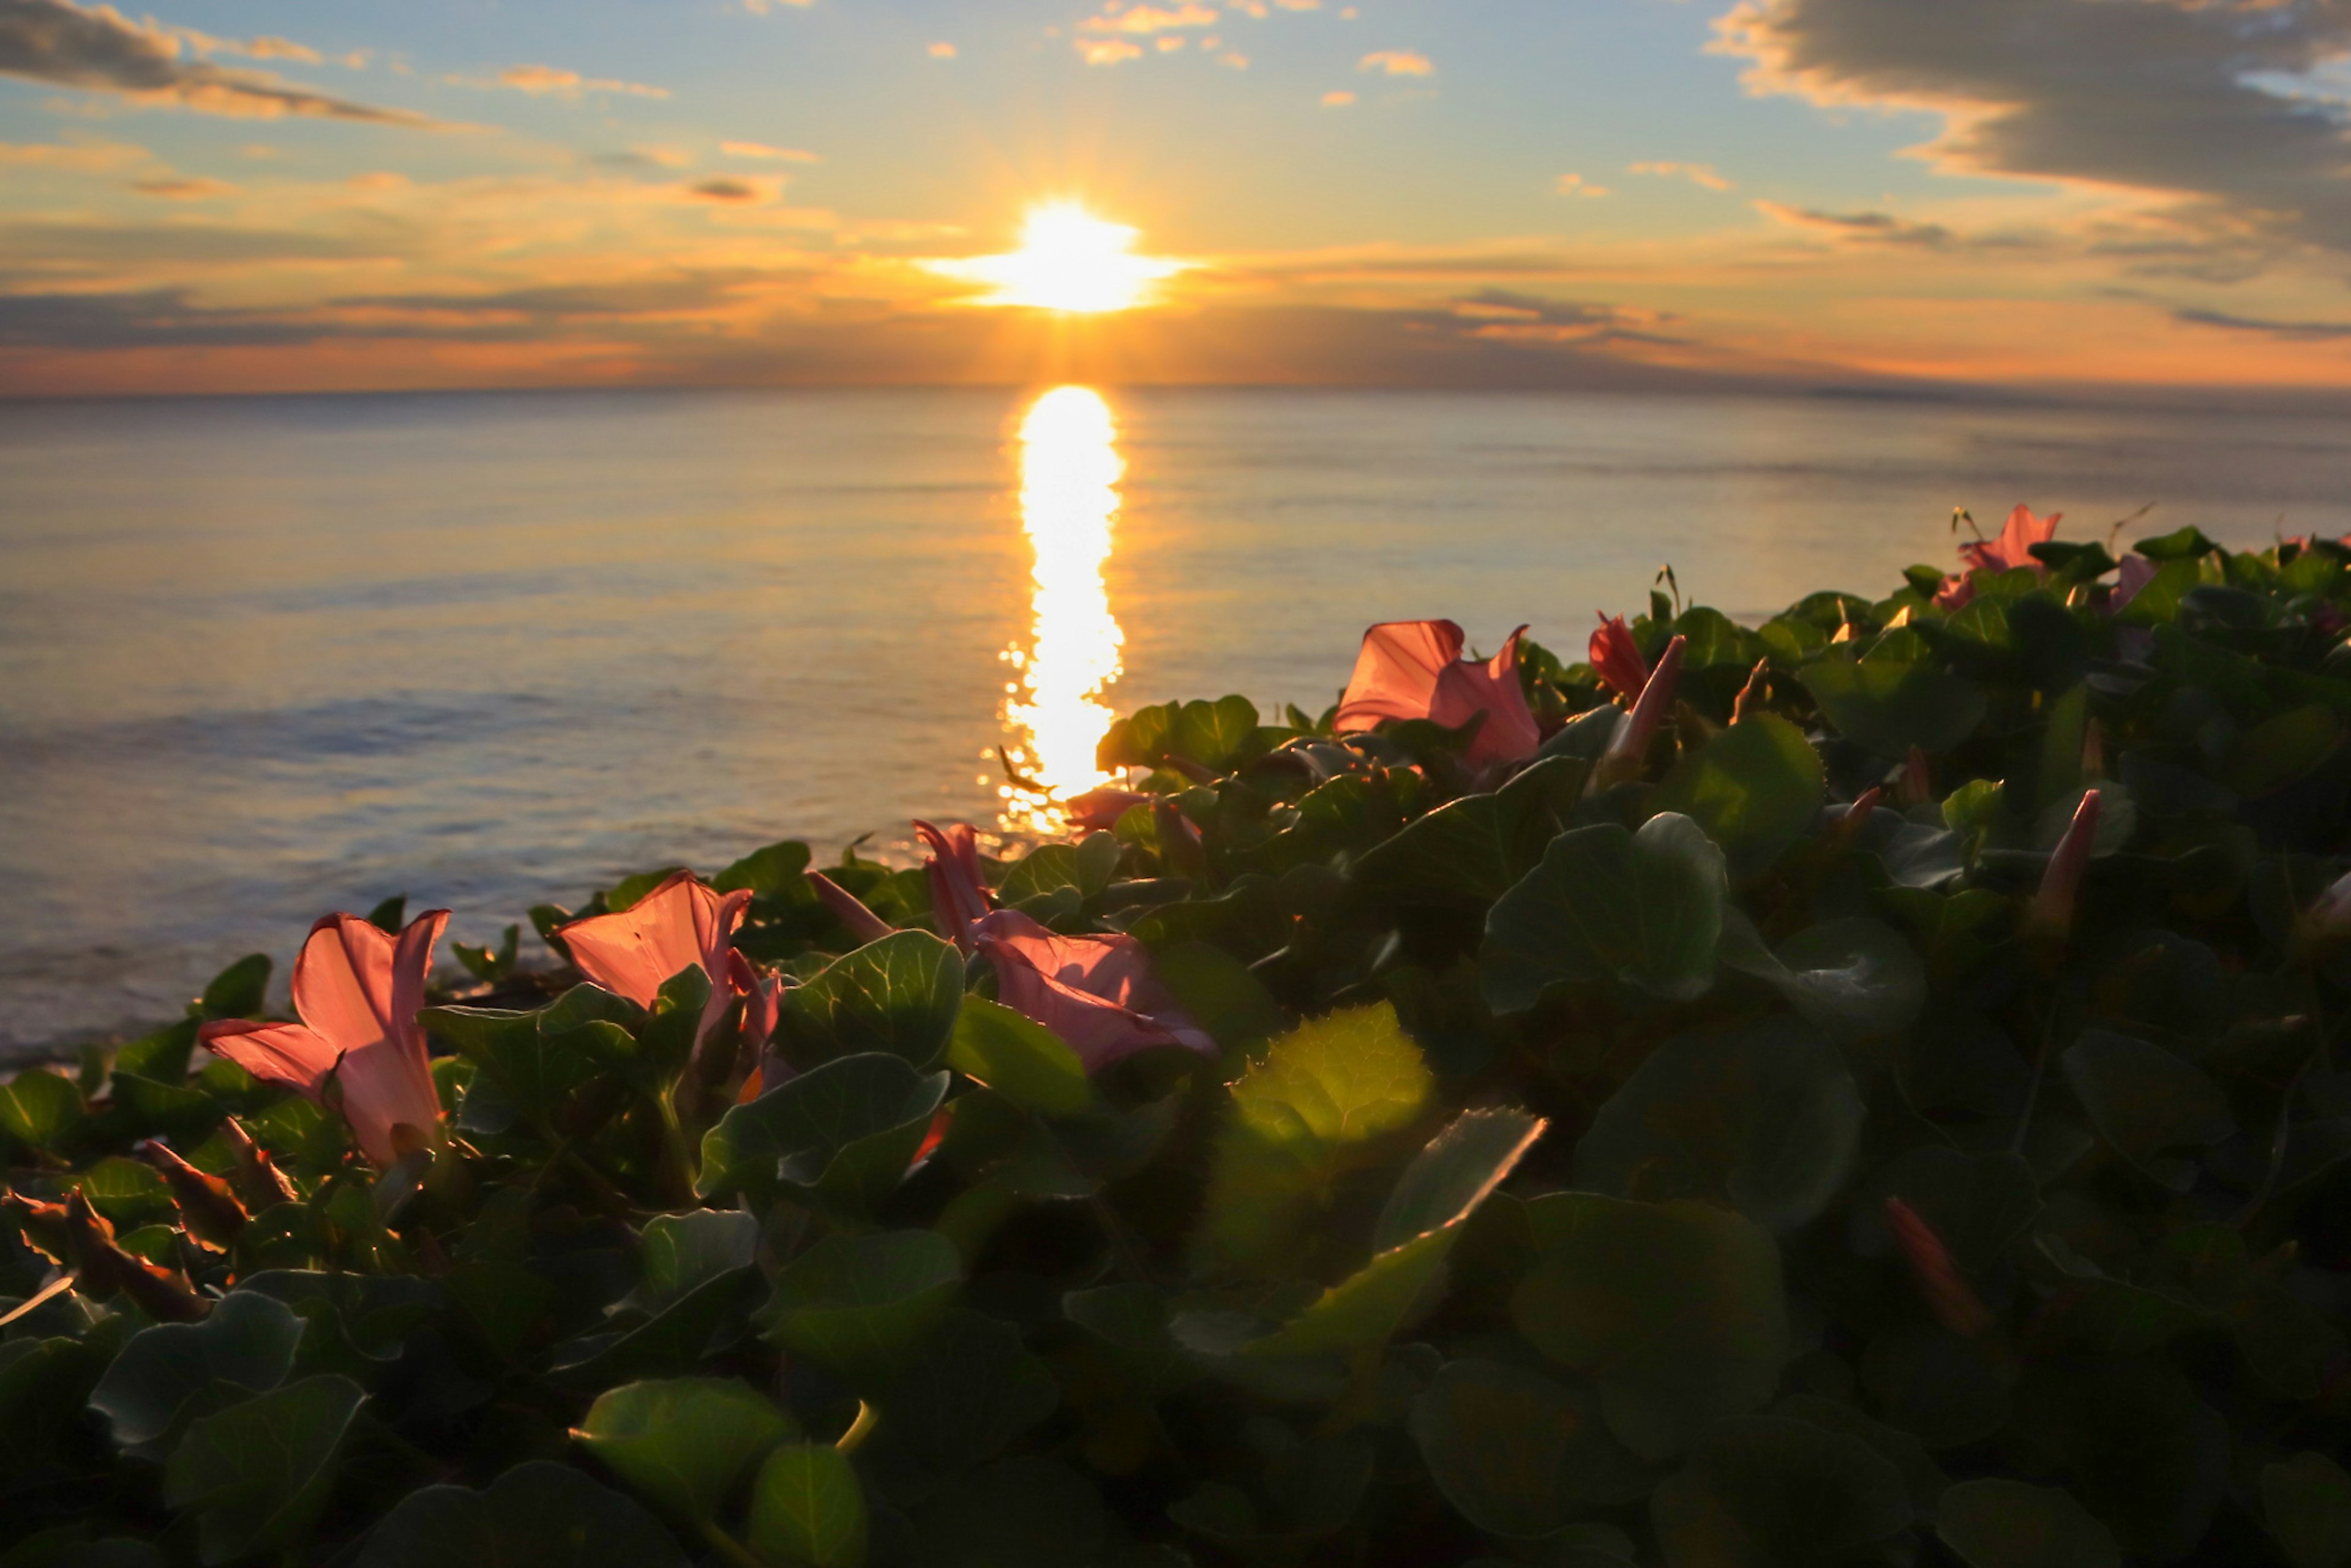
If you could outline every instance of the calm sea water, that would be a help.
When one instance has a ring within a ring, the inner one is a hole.
[[[902,846],[910,815],[962,816],[1017,832],[1036,803],[1006,796],[993,747],[1065,789],[1084,785],[1093,740],[1113,707],[1231,691],[1320,708],[1344,681],[1362,627],[1374,620],[1450,615],[1489,651],[1519,622],[1563,653],[1579,645],[1597,607],[1631,608],[1666,560],[1695,598],[1753,616],[1827,584],[1883,593],[1907,562],[1949,559],[1953,505],[1989,521],[2023,499],[2089,534],[2152,500],[2158,527],[2193,523],[2231,542],[2351,528],[2351,430],[2334,421],[1790,400],[1114,391],[1040,395],[977,392],[454,395],[0,407],[0,1052],[108,1033],[168,1016],[223,962],[256,948],[286,961],[312,917],[397,894],[456,909],[454,936],[480,942],[543,897],[572,904],[621,872],[684,860],[707,870],[780,836]]]

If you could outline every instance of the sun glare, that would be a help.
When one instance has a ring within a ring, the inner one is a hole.
[[[1155,284],[1186,269],[1187,263],[1132,253],[1139,231],[1099,217],[1074,203],[1061,202],[1033,208],[1025,221],[1020,249],[1007,254],[932,264],[942,273],[989,285],[993,290],[980,304],[1019,306],[1070,313],[1099,313],[1121,310],[1149,303]]]

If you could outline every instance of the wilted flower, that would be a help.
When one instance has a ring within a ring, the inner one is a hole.
[[[447,910],[423,913],[394,937],[356,915],[333,914],[316,923],[295,964],[291,992],[300,1024],[219,1019],[201,1026],[201,1043],[262,1080],[280,1083],[324,1104],[329,1078],[336,1088],[335,1103],[370,1161],[387,1166],[407,1152],[437,1141],[441,1109],[431,1073],[423,1032],[417,1020],[436,942],[450,917]]]
[[[1486,716],[1464,756],[1471,766],[1523,758],[1537,750],[1542,737],[1526,701],[1518,672],[1518,643],[1525,627],[1513,631],[1496,657],[1482,664],[1460,659],[1466,635],[1449,620],[1380,623],[1369,628],[1333,724],[1336,734],[1369,731],[1384,720],[1425,719],[1456,729],[1481,713]]]
[[[1062,936],[1017,911],[998,911],[980,922],[972,933],[976,947],[996,967],[998,1000],[1054,1032],[1073,1049],[1090,1073],[1149,1047],[1178,1045],[1215,1057],[1218,1048],[1151,972],[1142,942],[1129,936]]]
[[[969,953],[971,926],[987,915],[993,905],[979,864],[976,830],[969,823],[953,822],[943,830],[926,821],[915,821],[913,825],[930,853],[925,868],[929,880],[935,925],[941,935]]]
[[[2118,613],[2131,602],[2157,575],[2158,569],[2156,562],[2134,551],[2120,563],[2116,584],[2106,599],[2105,609],[2108,615]]]
[[[759,977],[731,942],[753,896],[747,889],[721,894],[680,870],[625,910],[573,921],[557,931],[580,971],[601,987],[648,1009],[656,1003],[662,985],[687,968],[699,967],[710,981],[710,994],[697,1028],[697,1042],[708,1037],[740,998],[745,1001],[744,1040],[753,1048],[764,1042],[774,1025],[779,981]]]
[[[78,1276],[77,1289],[96,1299],[119,1291],[150,1316],[162,1322],[189,1322],[203,1320],[211,1311],[212,1299],[194,1291],[182,1274],[152,1263],[119,1246],[111,1223],[95,1210],[82,1187],[77,1186],[65,1203],[67,1244]]]
[[[1588,661],[1599,679],[1611,689],[1628,699],[1636,697],[1646,682],[1649,669],[1623,615],[1613,618],[1602,614],[1600,627],[1592,634],[1588,646]]]

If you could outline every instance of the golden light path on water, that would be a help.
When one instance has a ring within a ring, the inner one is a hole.
[[[1001,785],[1003,831],[1008,833],[1059,833],[1066,825],[1055,803],[1112,780],[1096,764],[1096,748],[1115,716],[1102,694],[1121,672],[1123,632],[1112,612],[1103,572],[1112,547],[1124,465],[1117,451],[1117,423],[1108,402],[1090,387],[1063,386],[1046,392],[1029,409],[1020,429],[1020,508],[1033,554],[1032,623],[1027,646],[1009,647],[1003,656],[1019,674],[1007,687],[1008,757],[1019,779]]]

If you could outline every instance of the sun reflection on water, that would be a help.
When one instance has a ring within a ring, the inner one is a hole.
[[[1013,778],[1001,786],[1003,830],[1008,833],[1059,833],[1065,824],[1055,803],[1112,780],[1096,764],[1096,747],[1115,716],[1102,695],[1121,673],[1122,631],[1111,610],[1103,570],[1111,551],[1123,464],[1117,450],[1117,423],[1106,401],[1092,388],[1065,385],[1044,393],[1029,409],[1020,428],[1021,513],[1034,554],[1032,622],[1027,647],[1016,645],[1003,654],[1019,674],[1007,687],[1008,759]]]

